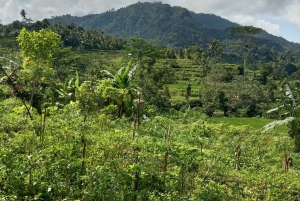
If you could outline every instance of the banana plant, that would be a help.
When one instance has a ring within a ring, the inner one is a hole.
[[[55,91],[56,91],[58,95],[58,99],[62,101],[63,101],[64,105],[65,104],[69,103],[71,101],[76,101],[76,89],[80,88],[79,87],[79,78],[78,71],[76,71],[76,77],[71,79],[65,83],[62,83],[60,82],[56,84],[56,88]]]
[[[124,67],[120,68],[115,75],[110,72],[106,70],[101,71],[104,76],[105,77],[111,80],[112,80],[112,87],[107,87],[103,95],[105,98],[109,98],[115,101],[118,105],[118,117],[121,118],[124,112],[125,104],[126,103],[132,105],[133,101],[134,88],[132,86],[132,82],[135,74],[138,68],[137,64],[135,66],[131,68],[131,65],[132,61],[131,59],[126,67]]]
[[[282,102],[282,104],[276,108],[271,109],[266,112],[268,114],[273,112],[278,111],[282,109],[285,109],[286,112],[283,115],[287,116],[287,118],[280,120],[274,121],[266,125],[262,128],[262,132],[265,132],[271,129],[275,128],[276,125],[285,125],[292,121],[296,118],[299,118],[300,116],[300,108],[295,98],[289,85],[287,84],[285,84],[283,89],[281,89],[289,100],[290,101],[281,100]]]

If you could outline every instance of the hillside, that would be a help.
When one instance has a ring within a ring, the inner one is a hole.
[[[300,106],[299,74],[300,59],[298,54],[291,52],[281,52],[265,47],[258,47],[258,53],[251,56],[245,72],[238,62],[223,61],[224,55],[207,49],[179,48],[178,52],[151,44],[141,39],[121,40],[104,34],[100,31],[86,30],[74,25],[49,25],[46,20],[27,25],[17,22],[0,27],[0,90],[0,199],[13,201],[26,200],[93,200],[113,201],[130,200],[136,201],[153,200],[205,200],[210,201],[233,200],[300,200],[300,172],[300,118],[297,112]],[[297,116],[287,125],[280,125],[262,133],[266,124],[283,117],[293,115]],[[274,113],[266,112],[275,107],[281,108]],[[121,45],[126,41],[126,48]]]
[[[150,3],[139,3],[120,9],[117,11],[109,11],[105,13],[96,15],[90,15],[82,17],[75,17],[67,15],[48,20],[52,23],[73,23],[82,27],[95,29],[99,28],[105,32],[105,33],[113,35],[117,37],[129,38],[136,37],[143,38],[161,44],[171,46],[175,46],[194,45],[195,43],[206,44],[211,39],[206,36],[206,33],[211,32],[216,39],[219,32],[220,36],[224,35],[224,31],[218,30],[214,35],[214,31],[200,24],[192,18],[188,10],[178,7],[172,7],[166,4]]]
[[[201,24],[209,28],[216,29],[225,30],[229,28],[229,27],[238,26],[239,26],[239,24],[232,22],[226,19],[219,16],[213,14],[199,13],[195,13],[191,11],[190,10],[190,14],[193,19],[197,21]]]
[[[62,23],[68,24],[73,23],[84,28],[96,29],[100,29],[107,34],[128,39],[134,37],[142,38],[159,44],[171,47],[176,47],[189,46],[197,44],[204,46],[213,39],[217,39],[221,41],[231,39],[227,34],[226,28],[227,29],[232,26],[238,26],[238,24],[229,21],[221,17],[212,14],[194,13],[184,8],[175,6],[174,8],[167,4],[157,3],[139,3],[141,2],[116,10],[111,10],[104,13],[87,15],[82,17],[67,15],[53,17],[53,18],[48,21],[53,24]],[[290,42],[280,37],[277,37],[265,32],[260,36],[262,44],[266,44],[270,47],[274,46],[279,50],[288,49],[294,51],[300,51],[300,44]]]

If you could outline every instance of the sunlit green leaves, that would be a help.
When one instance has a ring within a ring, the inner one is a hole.
[[[37,63],[41,62],[48,63],[52,62],[52,56],[54,55],[61,43],[61,40],[59,35],[54,32],[45,30],[43,29],[37,32],[36,31],[30,32],[24,28],[23,28],[20,33],[16,40],[18,41],[21,48],[21,54],[25,59],[26,57],[26,62],[33,62],[37,64]]]

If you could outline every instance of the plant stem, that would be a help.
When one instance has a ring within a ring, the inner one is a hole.
[[[8,84],[12,86],[14,90],[14,92],[15,90],[18,95],[19,91],[11,79],[7,74],[3,68],[1,64],[0,63],[0,68],[4,74],[8,79]],[[27,106],[24,100],[24,99],[21,98],[21,100],[27,111],[27,113],[30,117],[31,120],[33,120],[33,118],[30,112],[30,110]]]

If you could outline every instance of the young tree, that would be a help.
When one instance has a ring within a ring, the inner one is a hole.
[[[24,22],[27,23],[31,23],[33,20],[31,18],[27,18],[27,14],[25,10],[23,8],[20,12],[21,17],[22,17]]]
[[[184,57],[184,52],[182,48],[179,48],[178,51],[178,59],[183,59]]]
[[[30,101],[30,106],[33,106],[33,102],[36,102],[36,106],[39,111],[40,107],[40,102],[37,103],[34,99],[36,95],[37,89],[39,89],[38,93],[42,93],[45,89],[47,84],[49,84],[49,78],[53,76],[54,72],[52,66],[53,55],[57,50],[61,44],[61,40],[59,35],[54,32],[45,30],[41,30],[38,32],[30,32],[25,28],[23,28],[17,38],[17,40],[21,48],[20,51],[24,61],[23,64],[23,69],[21,73],[21,76],[25,83],[30,83],[31,94]]]
[[[27,13],[26,12],[23,8],[20,12],[20,14],[24,21],[26,18]]]
[[[228,34],[233,35],[234,35],[240,38],[242,43],[241,45],[243,49],[243,53],[242,55],[243,61],[244,75],[245,77],[245,73],[247,62],[247,60],[251,46],[251,44],[253,41],[256,35],[260,33],[262,30],[261,28],[257,28],[252,26],[240,26],[238,27],[231,27],[228,32]]]
[[[155,63],[157,58],[163,58],[164,56],[165,51],[164,49],[147,42],[143,39],[139,38],[131,38],[129,41],[127,46],[126,47],[126,51],[132,55],[133,61],[138,62],[140,67],[142,68],[148,65],[148,66]]]

